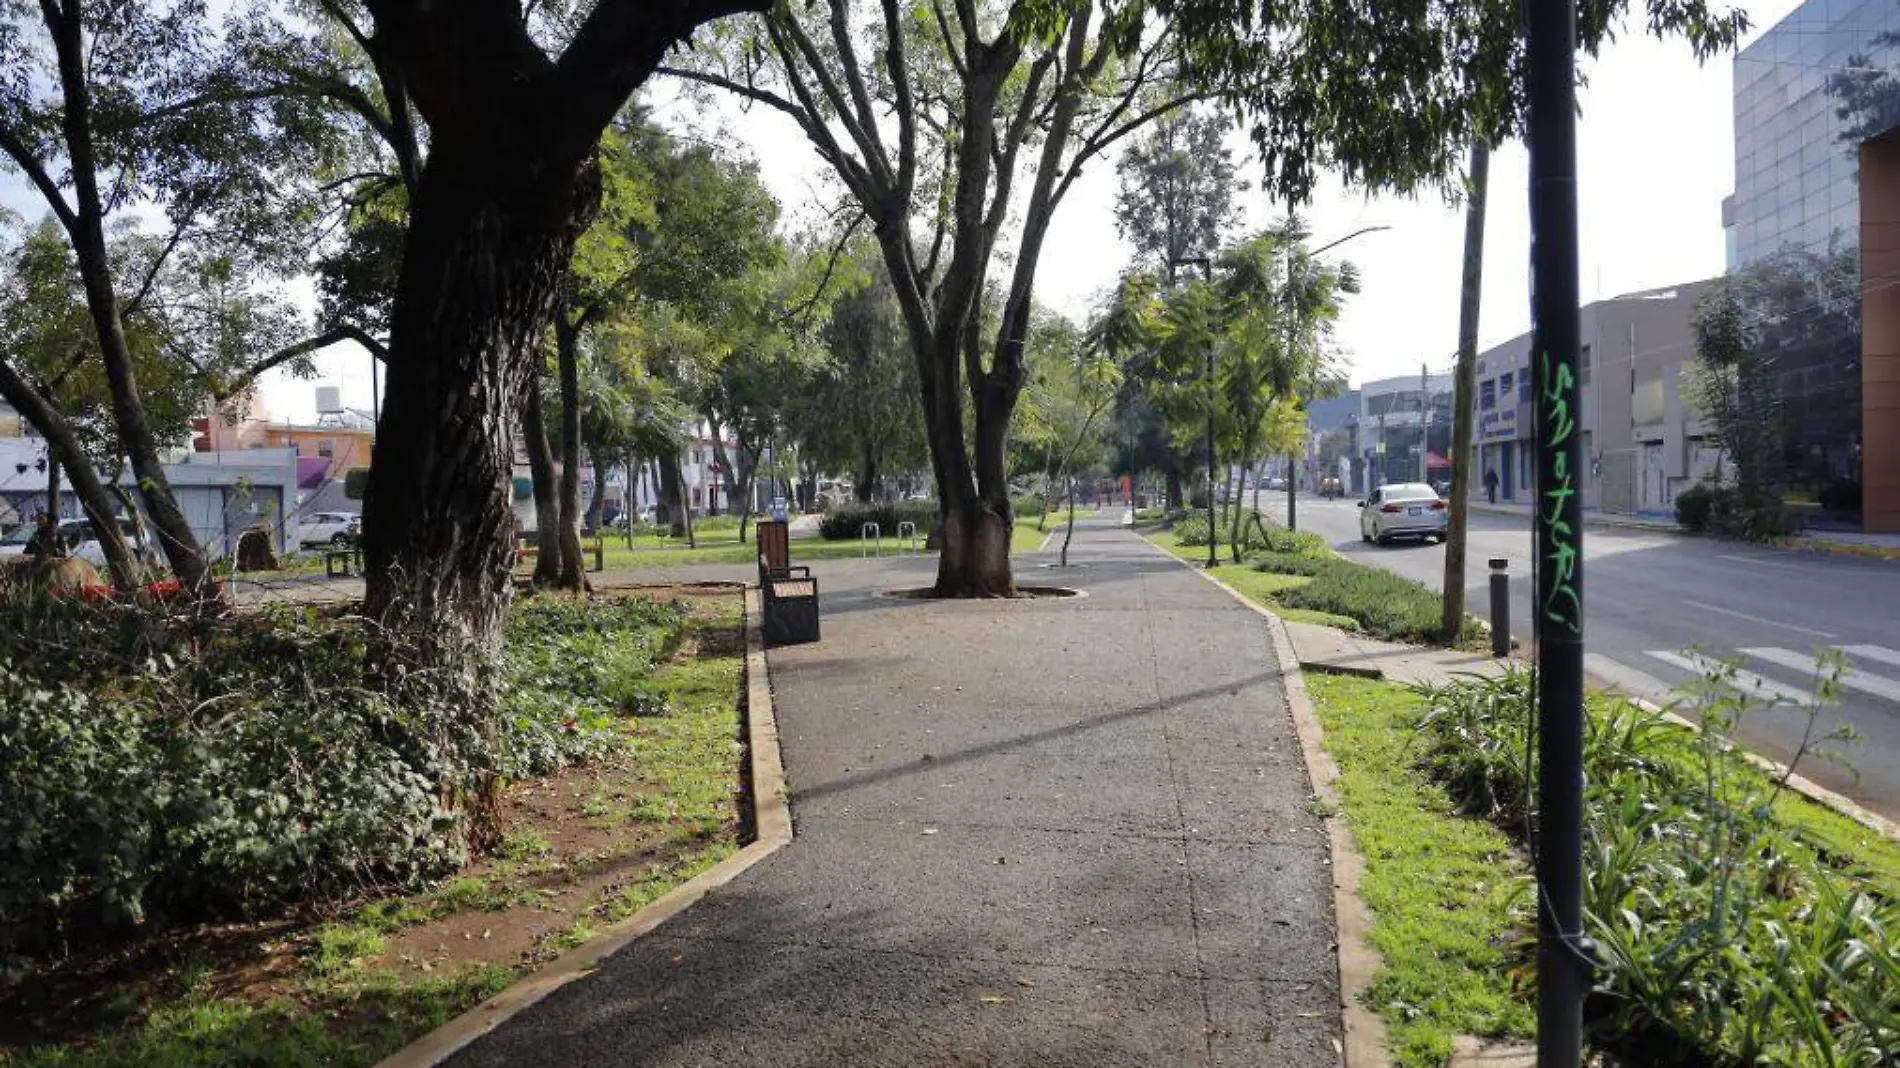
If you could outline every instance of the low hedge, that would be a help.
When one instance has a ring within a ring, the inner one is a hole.
[[[1382,639],[1413,644],[1439,643],[1442,608],[1441,597],[1423,584],[1337,557],[1283,553],[1266,553],[1254,565],[1258,571],[1309,577],[1313,581],[1275,594],[1275,600],[1287,607],[1308,609],[1354,619],[1367,634]],[[1467,615],[1458,644],[1477,644],[1485,639],[1478,621]]]
[[[899,523],[907,521],[914,523],[920,537],[927,536],[937,523],[939,507],[935,501],[907,501],[884,504],[863,504],[844,507],[826,513],[821,520],[819,529],[821,537],[827,540],[855,540],[860,538],[865,523],[877,523],[883,537],[895,537]]]

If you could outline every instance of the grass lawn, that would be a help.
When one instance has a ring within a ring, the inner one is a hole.
[[[1529,992],[1513,993],[1513,973],[1523,959],[1510,940],[1533,932],[1527,868],[1504,834],[1486,821],[1458,816],[1445,792],[1409,766],[1412,723],[1423,701],[1405,687],[1368,680],[1313,674],[1306,681],[1325,735],[1324,745],[1341,769],[1340,791],[1349,827],[1368,864],[1359,891],[1374,915],[1370,941],[1383,959],[1367,993],[1368,1004],[1384,1018],[1395,1063],[1405,1068],[1446,1064],[1457,1034],[1523,1037],[1533,1033],[1534,1019]]]
[[[1279,530],[1275,536],[1279,544],[1298,548],[1273,553],[1257,549],[1246,553],[1241,564],[1223,563],[1211,573],[1255,602],[1287,620],[1332,626],[1386,640],[1422,645],[1437,643],[1442,606],[1439,596],[1420,583],[1340,557],[1320,540]],[[1146,531],[1147,539],[1187,561],[1204,566],[1208,547],[1184,545],[1173,528]],[[1460,647],[1482,648],[1487,640],[1476,619],[1468,615]],[[1232,559],[1226,544],[1217,545],[1217,558],[1223,562]]]
[[[416,893],[376,896],[247,922],[180,929],[51,968],[0,996],[0,1066],[369,1065],[736,851],[742,835],[739,711],[745,665],[741,602],[734,594],[680,594],[687,615],[662,630],[597,639],[580,655],[551,639],[547,650],[510,650],[511,687],[544,689],[547,698],[600,709],[625,744],[549,776],[508,782],[500,798],[501,843],[445,882]],[[578,672],[598,676],[585,692],[571,688]]]
[[[1363,630],[1355,619],[1341,615],[1285,605],[1276,600],[1276,595],[1307,585],[1312,579],[1301,576],[1276,574],[1257,571],[1252,565],[1227,563],[1230,558],[1225,545],[1218,547],[1217,558],[1224,563],[1208,572],[1257,604],[1290,621],[1313,623],[1356,632]],[[1143,535],[1150,541],[1184,560],[1204,566],[1207,550],[1205,545],[1185,546],[1171,530],[1154,530]]]
[[[748,540],[739,542],[736,527],[696,533],[697,547],[688,547],[683,540],[653,535],[636,536],[630,550],[624,538],[610,538],[605,542],[604,561],[606,569],[628,569],[705,564],[751,564],[758,556],[748,528]],[[865,547],[857,540],[828,541],[815,537],[793,538],[789,551],[794,564],[818,560],[856,558],[865,555]],[[1038,532],[1033,522],[1018,522],[1013,530],[1012,553],[1036,552],[1049,532]],[[895,551],[900,543],[888,536],[882,544],[887,555]],[[593,556],[592,541],[585,543],[587,561],[591,567]],[[920,549],[924,540],[920,533],[918,541]]]

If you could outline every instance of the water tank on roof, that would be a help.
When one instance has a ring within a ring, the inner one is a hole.
[[[316,390],[316,409],[319,416],[326,415],[338,415],[344,413],[340,388],[335,386],[318,386]]]

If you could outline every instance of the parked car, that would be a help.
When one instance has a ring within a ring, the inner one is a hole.
[[[344,512],[322,512],[313,514],[305,521],[298,535],[298,544],[304,548],[318,548],[322,547],[345,548],[354,544],[361,534],[360,514]]]
[[[1282,476],[1271,476],[1266,479],[1266,489],[1273,490],[1283,491],[1287,488],[1286,479]]]
[[[1321,498],[1336,499],[1343,496],[1343,488],[1340,479],[1333,477],[1328,477],[1321,480],[1319,488]]]
[[[1448,505],[1431,486],[1421,483],[1393,483],[1377,488],[1360,503],[1360,528],[1363,541],[1385,544],[1394,539],[1408,537],[1444,541],[1448,517]]]
[[[58,543],[64,555],[81,558],[99,567],[104,567],[106,563],[103,549],[89,519],[73,518],[60,521],[57,525]],[[0,542],[0,556],[18,556],[27,553],[28,544],[36,528],[36,524],[30,523],[21,526]],[[149,562],[153,560],[152,548],[140,539],[137,525],[129,517],[119,517],[118,521],[125,538],[137,556]]]

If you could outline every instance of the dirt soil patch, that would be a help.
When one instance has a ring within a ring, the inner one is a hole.
[[[683,638],[649,682],[667,697],[665,713],[626,718],[631,744],[613,756],[539,779],[507,784],[501,797],[500,848],[425,891],[309,907],[264,921],[178,928],[24,977],[0,976],[0,1065],[100,1064],[371,1063],[738,850],[751,825],[742,774],[745,652],[741,592],[732,586],[645,587],[629,595],[679,602],[690,614]]]

